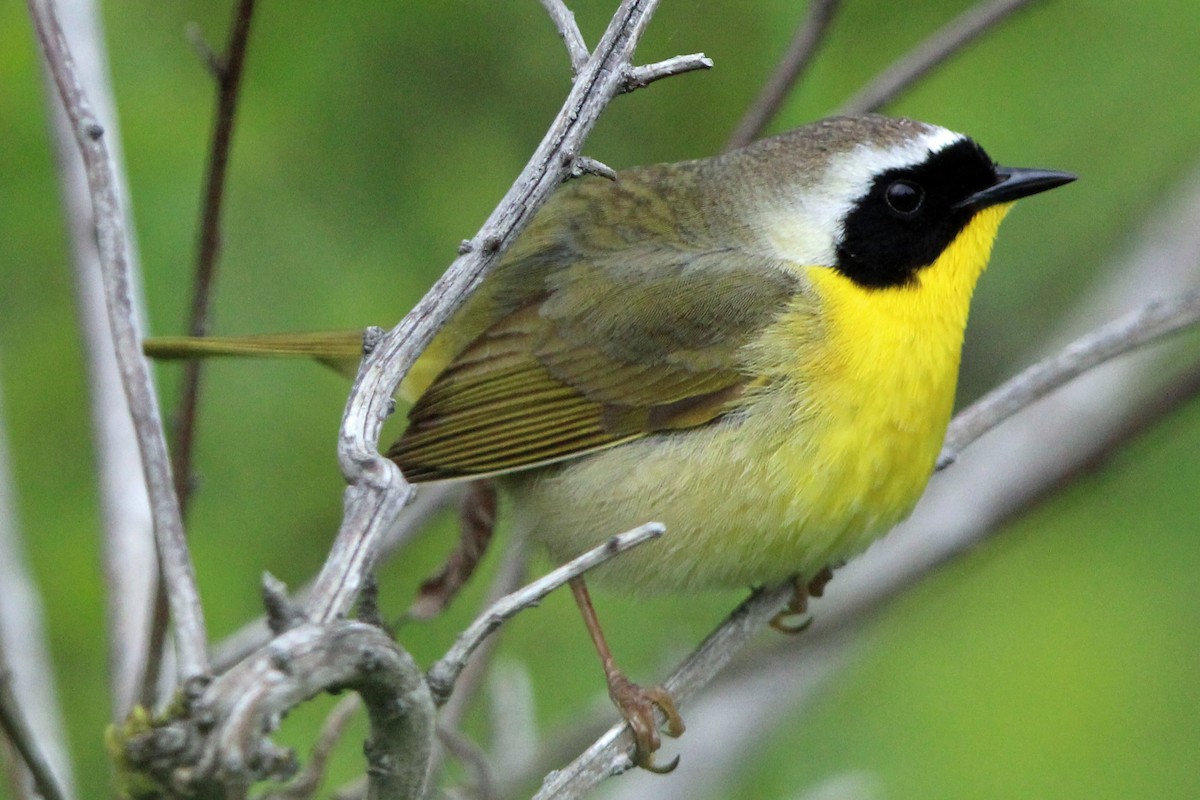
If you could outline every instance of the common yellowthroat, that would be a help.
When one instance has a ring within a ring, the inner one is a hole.
[[[662,520],[669,532],[660,542],[604,566],[594,577],[641,593],[766,584],[796,578],[800,601],[806,581],[857,553],[910,513],[930,478],[951,413],[971,295],[1011,202],[1074,180],[1065,172],[1000,167],[969,137],[917,121],[871,115],[824,120],[715,158],[625,170],[614,180],[585,177],[562,187],[409,373],[399,393],[412,403],[407,430],[388,452],[412,483],[494,477],[513,495],[518,527],[562,561],[648,520]],[[612,663],[581,581],[574,588],[604,661],[611,695],[636,732],[639,764],[651,768],[659,739],[652,706],[663,709],[675,734],[683,727],[666,693],[630,684]],[[147,343],[154,355],[286,351],[331,359],[356,353],[355,337],[318,335],[205,342],[170,340]]]

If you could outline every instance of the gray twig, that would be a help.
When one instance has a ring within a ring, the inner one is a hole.
[[[624,83],[622,89],[627,92],[642,88],[654,82],[671,76],[713,67],[713,61],[702,53],[680,55],[647,65],[631,66],[626,69]]]
[[[428,680],[432,693],[439,704],[444,703],[451,693],[470,656],[479,645],[506,620],[528,607],[534,605],[551,592],[577,577],[636,546],[661,536],[666,529],[659,523],[651,522],[625,533],[614,536],[603,544],[587,552],[513,593],[499,600],[478,617],[458,638],[447,654],[429,669]]]
[[[1192,291],[1177,299],[1152,301],[1080,338],[1056,354],[1033,365],[988,394],[957,415],[949,428],[937,468],[942,469],[954,462],[959,452],[1005,420],[1093,367],[1152,341],[1156,341],[1196,325],[1200,318],[1200,291]]]
[[[152,381],[140,348],[140,338],[134,318],[129,259],[123,210],[117,196],[115,171],[104,140],[104,130],[92,109],[62,31],[52,0],[27,0],[44,58],[72,126],[84,164],[92,203],[109,320],[120,374],[138,439],[160,561],[168,588],[177,636],[180,678],[190,679],[208,672],[203,616],[173,484],[162,424]]]
[[[743,146],[758,138],[777,113],[788,95],[811,62],[823,41],[829,25],[838,9],[841,0],[811,0],[807,13],[775,70],[728,140],[725,149],[730,150]]]
[[[57,174],[70,244],[77,319],[84,350],[102,529],[111,718],[125,718],[145,677],[150,611],[158,569],[150,507],[138,445],[114,351],[93,218],[93,205],[74,130],[58,98],[49,71],[45,71],[47,104],[50,108]],[[66,39],[75,54],[80,79],[95,107],[96,116],[108,126],[110,153],[116,178],[118,198],[127,198],[115,108],[99,14],[94,0],[59,0]],[[127,238],[128,266],[136,287],[140,273],[135,244]],[[139,295],[135,289],[136,317],[143,317]]]
[[[588,61],[590,54],[573,14],[562,0],[540,0],[564,43],[570,60],[573,75],[578,74]]]
[[[979,37],[1013,14],[1032,4],[1035,0],[986,0],[974,6],[937,31],[879,75],[841,106],[839,114],[859,114],[878,110],[920,79]]]

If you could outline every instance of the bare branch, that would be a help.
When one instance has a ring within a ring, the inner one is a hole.
[[[20,755],[32,775],[38,793],[47,800],[65,800],[65,795],[55,779],[49,764],[33,734],[20,711],[9,685],[9,675],[1,658],[0,661],[0,728]]]
[[[111,711],[113,720],[123,718],[135,700],[145,672],[150,612],[158,570],[151,516],[140,453],[116,359],[105,300],[88,184],[72,125],[56,96],[52,76],[45,70],[58,179],[70,243],[78,323],[84,349],[102,523]],[[80,80],[108,129],[118,198],[128,198],[104,41],[94,0],[62,0],[65,36],[77,58]],[[125,241],[133,284],[138,284],[137,254],[131,240]],[[135,322],[141,317],[139,292],[135,291]]]
[[[586,64],[590,54],[574,16],[562,0],[540,0],[555,26],[566,47],[570,61],[573,75],[578,74]]]
[[[666,531],[661,524],[652,522],[613,537],[603,544],[585,553],[497,602],[471,624],[458,638],[447,654],[429,669],[428,680],[432,692],[439,705],[446,701],[472,652],[507,619],[538,602],[551,592],[577,577],[640,544],[660,537]]]
[[[628,67],[625,73],[625,81],[622,89],[627,92],[645,87],[654,82],[671,76],[699,70],[709,69],[713,68],[713,61],[702,53],[696,53],[685,55],[681,55],[646,65]]]
[[[587,174],[592,174],[610,180],[616,180],[618,174],[612,168],[596,159],[584,156],[579,156],[573,159],[569,176],[571,178],[577,178]]]
[[[839,114],[858,114],[876,111],[976,39],[1015,13],[1032,4],[1035,0],[984,0],[960,15],[901,58],[842,105]]]
[[[957,415],[949,429],[937,468],[942,469],[954,462],[961,450],[1014,414],[1095,366],[1144,345],[1189,328],[1200,322],[1200,291],[1193,291],[1178,299],[1153,301],[1079,339],[1058,353],[1028,368]]]
[[[270,645],[215,680],[187,718],[173,720],[130,736],[123,744],[128,762],[181,794],[215,791],[243,793],[255,779],[286,779],[295,769],[294,755],[265,739],[286,711],[321,692],[336,689],[354,689],[361,697],[370,717],[371,737],[366,746],[371,798],[418,798],[433,741],[434,706],[420,670],[412,658],[380,629],[360,622],[341,620],[322,625],[302,624],[279,636]],[[191,755],[192,763],[180,763],[184,754]]]
[[[807,14],[772,75],[735,129],[725,147],[726,151],[741,147],[757,139],[777,113],[788,95],[811,62],[824,39],[828,27],[839,7],[841,0],[810,0]]]
[[[225,55],[209,59],[218,87],[214,127],[206,171],[188,330],[188,336],[207,336],[209,329],[212,295],[221,243],[220,226],[237,105],[249,33],[255,5],[254,0],[240,0],[235,11]],[[190,495],[190,479],[194,430],[199,399],[201,359],[190,359],[184,363],[173,441],[174,450],[172,463],[180,506],[186,512]]]
[[[623,89],[623,74],[659,0],[623,0],[594,53],[576,79],[566,102],[524,170],[469,245],[404,320],[384,337],[365,361],[349,397],[340,432],[339,461],[348,484],[343,522],[332,552],[314,588],[308,609],[313,621],[331,620],[346,610],[375,554],[379,535],[412,495],[396,466],[375,451],[380,429],[392,406],[392,395],[400,380],[438,330],[482,280],[507,246],[512,242],[569,171],[573,157],[564,161],[564,153],[577,154],[604,106]]]
[[[124,215],[118,200],[113,166],[104,139],[104,130],[91,108],[50,0],[29,0],[28,4],[44,58],[73,127],[86,170],[92,202],[109,319],[120,373],[138,438],[160,560],[169,589],[173,617],[177,632],[180,676],[187,680],[207,673],[203,616],[175,493],[154,388],[140,350],[140,336],[135,325]]]

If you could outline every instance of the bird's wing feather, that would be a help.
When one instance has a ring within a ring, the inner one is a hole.
[[[684,252],[644,243],[603,254],[575,255],[574,260],[546,275],[539,292],[486,328],[436,377],[409,412],[410,427],[387,453],[413,482],[504,473],[558,461],[653,433],[708,424],[736,406],[738,398],[761,378],[747,371],[742,351],[796,296],[801,284],[795,273],[773,259],[726,252]]]

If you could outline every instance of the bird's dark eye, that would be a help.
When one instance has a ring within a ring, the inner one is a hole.
[[[885,191],[885,199],[892,212],[899,217],[906,218],[913,216],[921,207],[924,197],[924,190],[918,185],[908,180],[897,180],[889,184]]]

